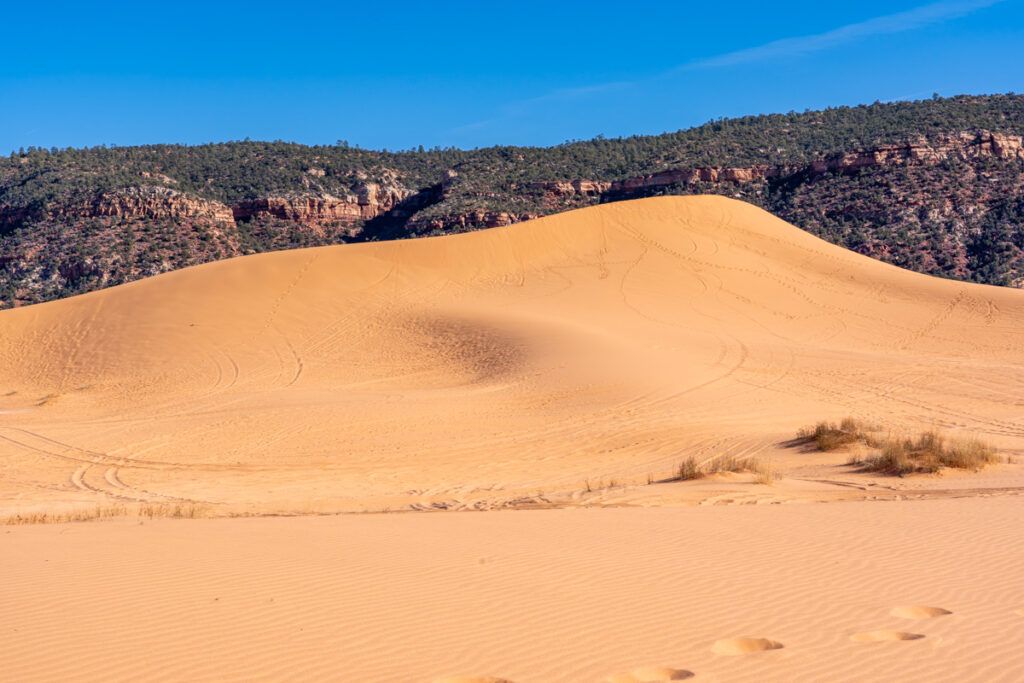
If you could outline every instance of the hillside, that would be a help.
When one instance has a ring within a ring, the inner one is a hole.
[[[633,496],[714,499],[722,488],[658,487],[684,457],[765,456],[781,467],[782,483],[761,489],[740,481],[731,499],[901,495],[901,485],[837,471],[783,445],[798,426],[850,414],[894,428],[943,427],[984,437],[1011,454],[1024,448],[1018,389],[1024,381],[1024,292],[917,275],[830,245],[744,202],[709,196],[653,198],[586,208],[505,228],[437,238],[292,250],[207,264],[70,299],[0,312],[0,463],[0,506],[10,512],[129,503],[201,505],[213,513],[487,507],[603,503]],[[960,485],[952,475],[913,487],[949,489]],[[995,485],[987,473],[970,478],[971,487]]]
[[[715,121],[696,128],[663,135],[573,142],[549,148],[498,147],[467,151],[451,149],[381,152],[338,145],[312,147],[286,143],[240,142],[191,147],[170,145],[76,150],[31,149],[0,160],[0,307],[21,305],[65,297],[204,262],[278,249],[451,233],[503,225],[579,207],[653,195],[711,193],[739,197],[829,241],[919,272],[984,283],[1020,286],[1024,280],[1024,95],[957,97]]]

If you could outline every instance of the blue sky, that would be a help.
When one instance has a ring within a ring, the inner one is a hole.
[[[662,132],[692,126],[717,117],[964,93],[1024,92],[1024,0],[981,0],[817,2],[509,2],[267,3],[17,2],[4,2],[5,37],[0,42],[0,153],[31,145],[49,147],[166,142],[196,143],[247,138],[329,143],[342,139],[371,148],[403,149],[418,145],[554,144],[569,139]]]

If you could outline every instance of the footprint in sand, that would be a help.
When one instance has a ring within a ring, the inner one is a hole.
[[[925,638],[925,635],[900,631],[890,630],[877,630],[873,631],[860,633],[853,635],[850,639],[856,642],[867,643],[871,643],[901,641],[917,640]]]
[[[669,681],[685,680],[694,677],[693,672],[686,670],[667,667],[640,667],[628,673],[615,674],[605,679],[607,683],[658,683]]]
[[[432,683],[514,683],[508,679],[498,677],[484,676],[453,676],[434,679]]]
[[[951,611],[939,607],[919,606],[901,606],[893,608],[890,612],[891,616],[907,619],[928,619],[952,614]]]
[[[772,650],[780,649],[784,647],[782,643],[764,638],[740,637],[742,638],[723,639],[716,641],[711,649],[713,653],[725,655],[741,655]]]

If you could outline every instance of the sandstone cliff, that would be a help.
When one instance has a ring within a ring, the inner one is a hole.
[[[224,204],[162,186],[142,186],[101,193],[92,199],[79,204],[52,206],[49,214],[55,218],[88,217],[106,217],[128,219],[202,219],[224,223],[234,223],[234,217],[231,209]]]
[[[909,163],[935,163],[949,158],[976,159],[989,157],[1005,160],[1024,159],[1023,137],[983,131],[941,135],[932,140],[922,137],[900,144],[886,145],[834,155],[802,166],[788,165],[769,166],[672,168],[647,175],[612,181],[581,179],[529,183],[527,190],[546,194],[549,198],[586,197],[601,197],[605,195],[627,195],[639,191],[675,185],[695,185],[699,183],[749,183],[801,174],[848,173],[870,168],[876,168]]]
[[[801,175],[843,174],[897,165],[936,163],[950,158],[1024,160],[1024,142],[1020,136],[980,131],[954,133],[837,154],[803,165],[754,165],[743,167],[700,167],[670,168],[650,174],[615,180],[587,179],[556,180],[530,183],[521,188],[524,192],[542,196],[541,211],[513,211],[478,208],[423,216],[411,215],[405,223],[413,234],[498,227],[529,219],[560,209],[565,201],[577,199],[596,202],[640,196],[662,188],[726,183],[739,185],[771,181]],[[377,181],[369,180],[365,174],[355,178],[347,193],[341,196],[311,189],[243,199],[229,205],[164,186],[144,185],[103,192],[83,202],[48,205],[43,213],[49,218],[189,219],[228,223],[270,219],[293,222],[322,234],[324,226],[338,224],[348,227],[350,236],[358,233],[358,225],[392,211],[416,193],[403,184],[398,173],[389,170]],[[0,225],[18,223],[30,215],[27,208],[0,206]],[[443,179],[441,200],[449,196],[458,174],[449,169]],[[155,179],[161,174],[146,174]]]
[[[351,188],[351,192],[343,196],[337,196],[327,193],[291,193],[254,198],[241,201],[231,207],[234,219],[244,221],[272,218],[297,222],[309,226],[320,226],[333,223],[342,223],[352,226],[361,221],[372,219],[393,209],[414,193],[400,183],[396,173],[390,172],[385,174],[381,182],[374,182],[361,178]]]

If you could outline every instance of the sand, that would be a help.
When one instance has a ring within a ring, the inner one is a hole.
[[[65,300],[0,313],[0,517],[19,522],[114,516],[113,522],[0,526],[0,653],[12,680],[129,678],[540,681],[726,680],[1015,680],[1021,678],[1022,536],[1016,523],[1024,479],[1024,292],[920,276],[832,246],[746,203],[719,197],[666,197],[598,206],[505,228],[441,238],[288,251],[208,264]],[[898,478],[860,472],[846,452],[816,453],[789,443],[798,427],[850,415],[898,433],[934,428],[990,441],[1008,461],[982,470]],[[746,472],[673,482],[682,458],[708,461],[722,456],[757,457],[775,472],[769,484]],[[409,514],[279,517],[344,512]]]
[[[627,681],[629,672],[691,672],[694,681],[1011,681],[1024,679],[1024,565],[1019,498],[1002,496],[918,501],[674,508],[578,509],[274,518],[121,521],[0,527],[4,559],[0,566],[0,653],[4,680],[317,680],[406,682],[510,680],[519,683]],[[951,612],[937,617],[908,618],[890,613],[901,606],[927,606]],[[779,643],[779,649],[761,649],[747,640]]]

